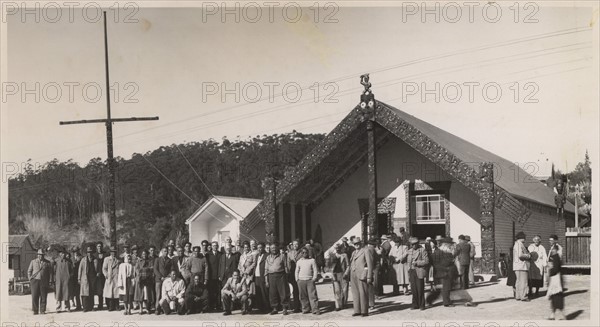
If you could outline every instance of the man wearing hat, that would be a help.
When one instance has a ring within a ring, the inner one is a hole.
[[[81,260],[78,271],[78,280],[80,288],[80,292],[79,295],[81,296],[83,308],[83,312],[87,312],[93,310],[94,300],[94,296],[96,292],[95,288],[97,284],[96,281],[97,276],[96,269],[96,262],[98,259],[93,257],[93,251],[92,247],[87,247],[86,256],[85,258]]]
[[[124,246],[123,244],[123,254],[122,252],[119,257],[122,261],[126,255],[131,255],[130,250],[130,249],[129,245],[125,244]],[[137,247],[136,248],[137,250]]]
[[[419,240],[415,237],[410,237],[409,242],[411,246],[403,256],[400,262],[409,264],[409,276],[412,293],[412,309],[416,309],[425,310],[425,305],[424,286],[425,280],[428,276],[427,268],[429,263],[429,259],[427,251],[419,244]]]
[[[119,260],[116,255],[117,251],[116,247],[111,246],[110,251],[110,256],[105,259],[102,267],[103,273],[106,278],[103,293],[109,311],[119,310],[119,288],[118,284]]]
[[[458,272],[461,277],[461,285],[463,289],[469,289],[469,273],[470,259],[471,247],[466,240],[465,236],[461,234],[458,238],[459,238],[459,242],[456,246],[455,254],[458,258],[459,263],[460,267]]]
[[[515,294],[516,300],[528,302],[531,300],[527,297],[528,289],[528,274],[530,266],[530,262],[531,256],[524,243],[526,236],[523,232],[520,232],[515,236],[516,240],[513,249],[513,269],[516,275]]]
[[[371,256],[371,252],[364,248],[361,239],[357,237],[354,240],[354,245],[355,249],[350,260],[350,263],[345,273],[345,275],[350,277],[351,285],[351,289],[353,297],[353,305],[354,311],[353,316],[358,316],[362,315],[364,317],[368,316],[369,304],[369,293],[368,291],[369,285],[373,283],[373,260]]]
[[[32,307],[34,315],[41,314],[45,314],[47,295],[50,281],[51,269],[52,269],[51,264],[48,260],[44,258],[44,250],[40,248],[37,252],[37,258],[31,261],[28,270],[28,279],[30,280],[30,284],[32,297]]]

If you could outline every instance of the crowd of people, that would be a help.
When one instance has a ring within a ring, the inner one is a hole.
[[[473,262],[475,255],[475,246],[468,235],[459,235],[457,244],[449,237],[426,238],[424,244],[401,229],[400,234],[383,235],[365,242],[358,237],[344,237],[330,249],[324,251],[321,245],[311,240],[305,243],[296,240],[282,247],[277,243],[267,243],[252,241],[234,242],[228,237],[223,244],[203,240],[198,247],[188,243],[177,245],[172,240],[163,248],[151,246],[138,252],[138,247],[125,245],[121,254],[112,246],[106,254],[102,242],[85,249],[85,257],[75,248],[71,254],[60,248],[57,258],[48,260],[42,249],[38,250],[38,258],[31,262],[28,272],[31,281],[33,314],[45,314],[49,282],[54,282],[57,311],[71,311],[72,306],[85,312],[103,310],[105,304],[108,311],[123,310],[124,315],[131,315],[133,310],[140,314],[188,314],[210,312],[222,312],[226,316],[239,309],[243,315],[253,312],[287,315],[292,312],[319,315],[321,311],[316,285],[317,280],[327,274],[332,284],[336,312],[348,306],[348,291],[352,292],[353,316],[366,316],[383,294],[383,285],[393,285],[393,295],[412,295],[412,310],[426,310],[441,296],[444,307],[450,307],[460,300],[466,306],[475,306],[467,290],[473,283]],[[537,237],[527,249],[523,244],[524,234],[518,233],[514,248],[515,296],[518,300],[525,300],[524,287],[540,291],[540,276],[530,272],[531,266],[552,266],[550,274],[560,272],[560,247],[556,242],[547,256]],[[559,294],[563,289],[552,284],[548,289]],[[561,309],[559,296],[551,302],[557,309]],[[429,285],[429,295],[425,295],[425,285]]]
[[[566,319],[563,312],[564,306],[563,284],[561,272],[563,249],[558,242],[558,235],[550,235],[549,240],[550,248],[547,253],[545,248],[541,243],[541,238],[538,234],[534,236],[530,245],[526,246],[525,243],[526,235],[522,232],[518,232],[515,237],[516,240],[513,248],[512,259],[512,272],[507,280],[507,284],[513,287],[515,298],[518,301],[528,302],[533,298],[539,297],[539,289],[544,286],[547,286],[547,290],[546,295],[550,301],[550,307],[551,311],[548,319],[552,320],[557,319],[562,320]]]

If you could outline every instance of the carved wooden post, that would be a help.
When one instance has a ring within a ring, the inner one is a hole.
[[[275,179],[271,177],[268,177],[263,180],[262,185],[263,190],[264,194],[264,210],[263,215],[265,222],[266,241],[270,243],[275,242],[278,238],[278,229],[276,225],[277,214],[276,203],[276,185],[277,183]]]
[[[370,238],[378,234],[377,213],[377,185],[376,162],[376,150],[375,127],[375,112],[376,104],[374,96],[370,89],[371,85],[369,82],[369,74],[361,75],[361,83],[365,88],[361,96],[361,101],[360,106],[364,117],[367,121],[368,155],[368,165],[369,197],[368,224],[368,230],[367,237]]]
[[[482,254],[481,269],[481,273],[490,274],[496,274],[497,260],[495,248],[494,208],[495,201],[493,169],[493,163],[482,163],[479,168],[479,174],[481,181],[479,194],[480,200],[481,220],[480,218],[481,230],[481,250]]]

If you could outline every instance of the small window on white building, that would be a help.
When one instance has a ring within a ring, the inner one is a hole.
[[[416,224],[439,223],[445,223],[444,208],[444,197],[439,194],[431,194],[427,195],[414,195],[415,207]]]

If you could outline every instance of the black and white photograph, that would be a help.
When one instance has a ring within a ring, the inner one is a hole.
[[[600,323],[599,304],[597,208],[600,123],[600,1],[14,1],[1,0],[0,84],[1,240],[0,321],[3,327],[40,326],[199,326],[214,327],[311,326],[445,326],[596,326]]]

